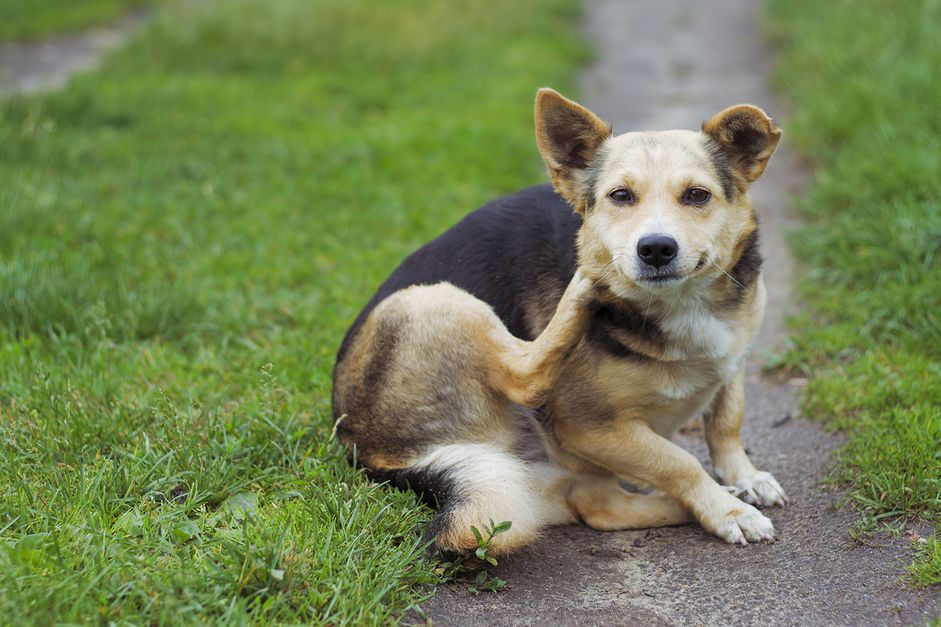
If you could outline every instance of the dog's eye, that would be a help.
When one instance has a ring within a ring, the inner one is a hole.
[[[621,204],[633,204],[636,199],[632,191],[623,188],[619,188],[609,193],[609,197],[616,203]]]
[[[683,195],[682,200],[683,204],[702,205],[711,200],[711,193],[703,188],[697,188],[693,187],[686,190]]]

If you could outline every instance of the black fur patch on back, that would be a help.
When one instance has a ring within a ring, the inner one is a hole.
[[[353,339],[373,308],[392,293],[409,286],[447,281],[489,304],[512,333],[519,338],[531,340],[541,329],[530,328],[523,303],[529,300],[540,302],[532,294],[556,291],[561,295],[574,274],[576,262],[575,239],[582,220],[549,185],[539,185],[496,200],[470,214],[443,234],[410,255],[381,286],[354,321],[338,351],[337,362],[342,362]]]
[[[710,137],[706,137],[704,143],[712,164],[721,182],[725,199],[730,202],[733,198],[735,193],[735,181],[731,163],[728,157],[719,144]]]

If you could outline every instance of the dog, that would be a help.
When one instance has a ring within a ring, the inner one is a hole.
[[[748,105],[730,106],[704,123],[700,131],[630,132],[618,135],[594,113],[550,89],[538,90],[535,107],[536,140],[552,184],[533,187],[485,205],[404,260],[356,318],[340,346],[334,371],[332,403],[337,438],[373,479],[412,489],[439,508],[425,535],[442,552],[466,552],[479,546],[472,528],[511,520],[511,528],[493,538],[490,553],[498,556],[531,542],[547,526],[580,522],[600,531],[645,528],[695,522],[728,543],[773,541],[774,525],[757,507],[784,505],[788,497],[771,474],[757,470],[741,445],[745,357],[762,319],[766,298],[762,281],[757,222],[747,189],[764,172],[782,131],[761,109]],[[692,455],[669,440],[679,426],[700,414],[718,483]],[[646,489],[629,492],[624,482]]]

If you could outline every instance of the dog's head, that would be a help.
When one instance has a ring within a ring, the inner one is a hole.
[[[743,104],[723,110],[703,124],[701,132],[686,131],[632,132],[614,136],[610,127],[587,109],[549,89],[541,89],[536,100],[536,139],[555,188],[583,217],[583,226],[579,235],[579,263],[585,273],[623,298],[665,292],[699,279],[710,281],[729,273],[757,227],[747,194],[748,186],[762,174],[782,133],[761,109]]]

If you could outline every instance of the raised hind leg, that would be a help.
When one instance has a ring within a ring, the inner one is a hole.
[[[495,362],[489,372],[489,383],[515,403],[534,408],[542,405],[557,377],[566,359],[584,335],[590,317],[586,306],[592,289],[590,281],[582,275],[580,271],[576,271],[559,302],[553,316],[541,334],[534,341],[525,341],[514,336],[501,324],[494,325],[489,336],[495,343]]]
[[[564,499],[569,473],[555,465],[527,462],[513,452],[519,433],[515,405],[538,406],[555,381],[567,356],[583,337],[588,318],[589,281],[576,272],[546,329],[532,342],[513,337],[489,305],[449,283],[410,287],[390,295],[372,312],[336,370],[336,409],[347,417],[338,423],[337,432],[343,444],[356,446],[358,459],[376,475],[433,495],[441,510],[428,531],[439,549],[455,551],[474,549],[477,543],[471,527],[481,529],[491,523],[512,522],[510,530],[494,538],[491,550],[497,555],[526,544],[548,525],[575,521]]]

